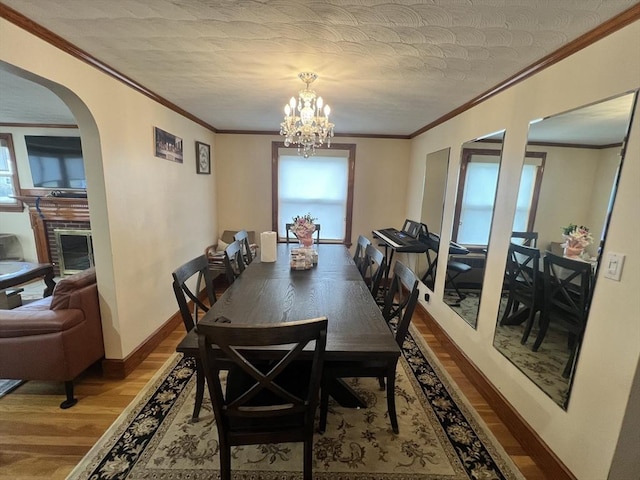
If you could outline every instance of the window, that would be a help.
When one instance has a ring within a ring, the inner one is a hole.
[[[273,228],[281,239],[286,236],[285,224],[291,222],[294,216],[309,213],[321,224],[320,236],[322,241],[350,244],[353,194],[353,176],[355,161],[355,145],[333,145],[331,149],[319,149],[315,156],[307,158],[297,155],[296,149],[287,148],[280,142],[273,142],[273,163],[272,178],[274,187],[272,203],[273,209]]]
[[[21,191],[17,171],[14,148],[11,134],[0,133],[0,211],[22,211],[22,205],[20,201],[13,197],[21,195]]]
[[[527,152],[521,175],[520,185],[517,200],[513,226],[513,231],[533,231],[542,176],[546,157],[546,153],[542,152]]]

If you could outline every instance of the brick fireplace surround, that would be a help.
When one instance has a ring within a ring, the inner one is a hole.
[[[69,198],[33,195],[17,197],[28,206],[31,225],[34,233],[38,262],[54,264],[55,275],[59,277],[59,254],[57,250],[54,229],[82,229],[90,230],[90,226],[88,202],[86,198]]]

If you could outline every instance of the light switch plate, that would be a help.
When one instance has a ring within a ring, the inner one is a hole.
[[[604,277],[617,281],[620,281],[622,269],[624,263],[625,255],[623,254],[612,252],[606,254],[605,262],[603,266],[604,268]]]

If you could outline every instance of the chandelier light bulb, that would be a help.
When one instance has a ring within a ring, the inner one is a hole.
[[[324,104],[323,98],[318,96],[309,86],[317,79],[316,73],[303,72],[297,76],[305,83],[306,87],[299,91],[297,102],[295,97],[291,97],[289,104],[284,107],[285,116],[283,121],[280,125],[280,134],[285,137],[284,146],[297,145],[298,153],[306,158],[315,154],[315,149],[326,143],[330,147],[334,124],[329,122],[328,117],[330,110],[329,106]],[[296,107],[300,115],[296,115]]]

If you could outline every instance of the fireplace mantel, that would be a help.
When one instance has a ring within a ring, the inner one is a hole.
[[[54,263],[52,256],[51,247],[49,243],[47,224],[55,222],[73,222],[77,224],[86,224],[88,229],[90,220],[88,202],[86,198],[78,198],[56,197],[48,196],[17,196],[16,198],[23,202],[28,208],[31,225],[34,233],[37,254],[39,263]]]

